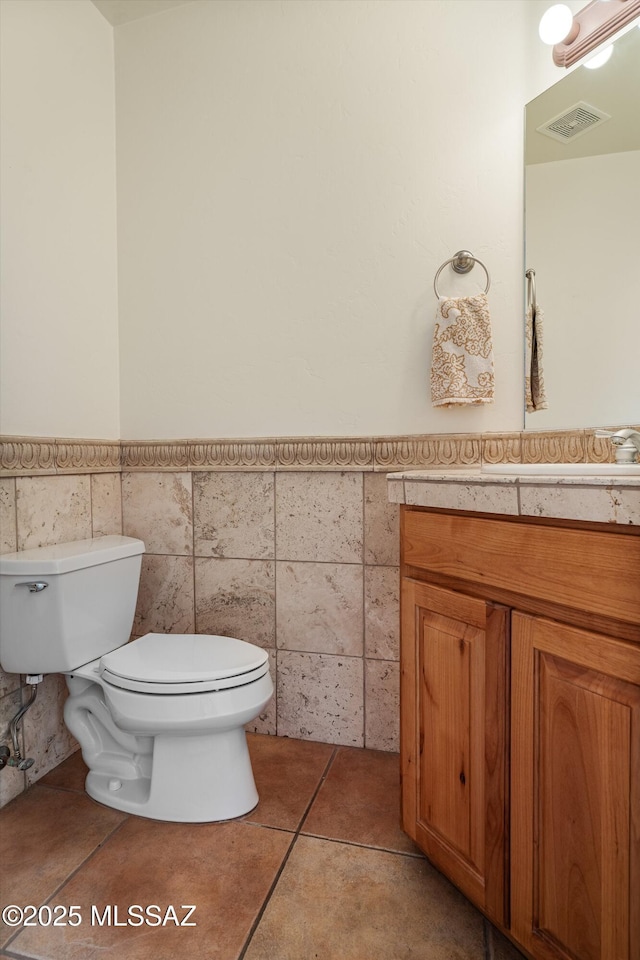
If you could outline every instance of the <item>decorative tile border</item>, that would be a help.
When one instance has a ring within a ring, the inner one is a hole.
[[[579,463],[585,461],[585,437],[582,431],[566,434],[554,431],[528,434],[522,434],[522,463]]]
[[[8,437],[3,439],[0,445],[0,475],[5,476],[56,474],[56,443],[55,439],[35,438]]]
[[[60,474],[65,473],[73,474],[84,473],[119,472],[121,468],[121,445],[119,441],[99,441],[57,440],[55,446],[55,454],[56,472]]]
[[[390,472],[406,469],[468,468],[483,463],[610,462],[615,458],[613,448],[608,441],[595,438],[593,429],[568,431],[518,432],[479,434],[442,434],[357,438],[304,437],[282,438],[122,441],[17,437],[0,438],[0,476],[32,476],[37,475],[154,471],[341,471]]]
[[[273,439],[257,439],[253,440],[210,440],[194,441],[189,444],[189,470],[237,470],[248,471],[273,470],[276,465],[276,453],[277,441]]]
[[[482,440],[482,462],[491,464],[500,463],[518,463],[522,462],[522,433],[509,433],[500,435],[483,435]]]
[[[481,464],[481,434],[457,434],[455,435],[434,435],[379,438],[374,441],[375,469],[383,471],[389,471],[397,467],[463,467]]]
[[[121,469],[129,471],[142,471],[146,470],[155,471],[185,471],[189,469],[189,442],[181,441],[121,441]]]
[[[287,438],[276,442],[277,469],[284,470],[363,470],[372,471],[374,459],[372,440],[361,438],[352,439],[344,438]]]

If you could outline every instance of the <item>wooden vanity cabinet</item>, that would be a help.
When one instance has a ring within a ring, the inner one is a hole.
[[[402,650],[401,654],[403,817],[404,828],[432,861],[474,902],[501,924],[506,918],[505,832],[506,722],[508,711],[506,669],[509,611],[504,607],[405,577],[402,583]]]
[[[535,960],[640,960],[640,529],[543,521],[403,507],[401,525],[401,738],[403,826],[422,850],[481,910]]]
[[[512,767],[511,848],[512,932],[531,955],[549,960],[581,958],[585,960],[638,960],[640,956],[640,647],[543,619],[514,612],[512,620]]]

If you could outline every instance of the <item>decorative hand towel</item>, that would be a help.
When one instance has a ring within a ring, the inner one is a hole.
[[[472,297],[454,298],[440,298],[437,310],[433,344],[433,355],[431,373],[431,395],[434,406],[489,403],[494,400],[494,368],[490,317],[487,296],[483,293]]]
[[[525,397],[526,411],[530,413],[549,408],[546,396],[542,364],[543,326],[543,314],[540,306],[529,303],[526,314],[526,354],[525,377]]]

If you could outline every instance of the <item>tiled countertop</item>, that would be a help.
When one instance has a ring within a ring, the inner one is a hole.
[[[402,504],[517,516],[539,517],[632,525],[640,525],[640,478],[629,476],[612,477],[606,476],[544,476],[484,474],[479,471],[431,471],[420,470],[387,474],[389,502]]]

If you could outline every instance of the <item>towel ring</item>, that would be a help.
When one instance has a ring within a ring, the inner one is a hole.
[[[525,273],[528,282],[527,301],[527,306],[531,306],[534,312],[537,308],[536,293],[535,274],[535,270],[531,268],[528,268]]]
[[[440,275],[445,266],[451,264],[454,271],[460,274],[466,274],[472,269],[475,263],[479,264],[485,272],[487,280],[484,292],[486,295],[490,289],[491,281],[489,272],[485,264],[471,253],[465,250],[460,250],[453,257],[447,260],[441,265],[436,274],[434,280],[434,291],[439,300],[441,296],[438,290],[437,282]]]

